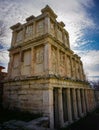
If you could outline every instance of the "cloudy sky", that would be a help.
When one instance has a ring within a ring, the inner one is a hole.
[[[11,30],[8,28],[18,22],[24,23],[26,18],[32,15],[36,16],[40,14],[41,9],[45,7],[48,4],[54,11],[58,16],[57,20],[59,21],[63,21],[65,23],[66,27],[65,27],[68,32],[69,32],[70,38],[71,49],[80,56],[83,62],[84,66],[85,73],[87,77],[93,80],[94,79],[99,78],[99,11],[98,13],[99,5],[99,0],[0,0],[0,31],[3,27],[4,34],[0,36],[0,65],[4,65],[7,69],[8,60],[9,61],[7,48],[8,49],[10,47],[11,39]]]

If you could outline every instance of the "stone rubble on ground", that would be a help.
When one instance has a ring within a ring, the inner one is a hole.
[[[48,128],[48,117],[42,117],[28,122],[22,121],[12,120],[5,122],[2,124],[0,124],[0,130],[50,130],[52,129]]]

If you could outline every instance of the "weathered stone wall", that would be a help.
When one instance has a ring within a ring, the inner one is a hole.
[[[42,98],[45,98],[48,104],[47,98],[47,94],[46,97],[43,97],[45,92],[46,92],[47,86],[46,87],[45,83],[35,82],[35,80],[33,81],[17,81],[9,83],[6,83],[4,87],[4,97],[3,95],[4,103],[4,107],[7,107],[11,109],[19,109],[23,111],[28,111],[36,113],[43,113],[44,106],[42,105],[46,105],[43,102],[44,99]]]
[[[19,80],[6,82],[4,85],[4,90],[3,103],[5,108],[14,109],[18,109],[23,111],[27,111],[35,113],[41,113],[44,115],[42,116],[47,116],[49,117],[49,121],[50,127],[57,127],[57,125],[61,126],[65,125],[66,122],[71,122],[78,118],[83,116],[87,114],[86,113],[91,111],[95,108],[94,95],[93,90],[89,88],[89,84],[84,82],[78,81],[69,80],[56,78],[57,77],[49,78],[44,78],[42,80],[42,76],[37,79],[37,77],[24,80]],[[67,116],[64,114],[67,113]],[[60,120],[61,120],[61,122],[57,121]],[[55,119],[59,118],[58,119],[58,120]],[[65,119],[66,117],[67,119],[67,120]]]

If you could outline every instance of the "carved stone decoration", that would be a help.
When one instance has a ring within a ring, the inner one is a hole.
[[[44,71],[44,46],[37,46],[35,49],[35,62],[34,60],[35,64],[34,70],[36,74],[40,73]]]
[[[70,58],[71,57],[67,56],[67,75],[70,79],[71,75],[71,63]]]
[[[18,68],[19,64],[19,53],[18,53],[14,55],[13,66],[13,68]]]
[[[79,71],[79,65],[77,61],[76,64],[76,75],[78,80],[79,78],[79,73],[80,69]]]
[[[44,32],[44,21],[42,20],[38,22],[37,25],[37,36],[42,35]]]
[[[44,51],[43,47],[40,47],[36,49],[36,62],[37,64],[41,64],[43,62],[44,58]]]
[[[52,70],[55,74],[57,71],[57,49],[53,47],[52,48]]]
[[[62,38],[62,32],[58,27],[57,32],[57,37],[59,41],[60,39],[61,43],[63,39]]]
[[[76,73],[75,68],[76,70],[75,65],[75,61],[73,57],[72,62],[72,75],[73,79],[75,79]]]
[[[33,33],[33,25],[30,25],[26,27],[25,38],[29,38],[32,37]]]
[[[55,35],[55,30],[54,23],[52,21],[50,24],[50,32],[54,37]]]
[[[17,42],[21,42],[23,37],[23,30],[21,30],[17,32],[16,41]]]
[[[68,43],[68,39],[65,33],[64,38],[64,39],[66,47],[69,47]]]
[[[60,73],[61,75],[65,75],[65,53],[61,51],[60,52]]]
[[[64,63],[65,59],[65,55],[61,50],[60,53],[60,65],[64,67],[65,65],[65,61]]]

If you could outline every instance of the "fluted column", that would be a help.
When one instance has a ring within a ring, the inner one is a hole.
[[[68,121],[71,122],[72,122],[72,116],[71,103],[71,99],[70,92],[70,88],[67,88],[67,103],[68,115]]]
[[[74,114],[74,118],[77,119],[78,118],[77,105],[76,92],[76,91],[73,87],[72,91],[73,97],[73,104]]]
[[[62,94],[62,89],[60,89],[62,88],[58,89],[58,93],[59,103],[59,116],[60,126],[62,127],[64,123],[63,114],[63,107]]]
[[[77,94],[78,106],[78,110],[79,116],[82,116],[82,111],[81,104],[81,100],[80,89],[77,89]]]

